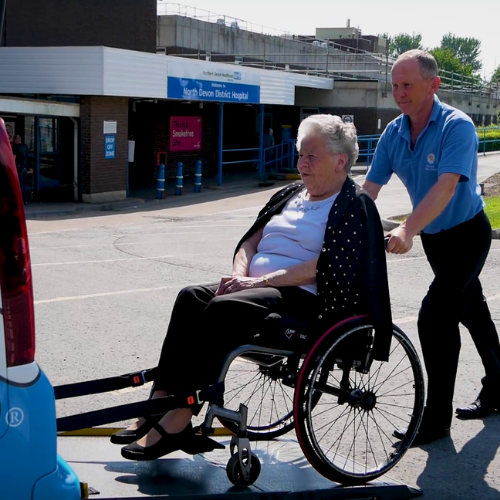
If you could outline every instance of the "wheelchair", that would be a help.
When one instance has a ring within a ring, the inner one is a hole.
[[[300,446],[309,463],[322,475],[332,481],[351,486],[361,485],[382,476],[398,463],[409,448],[418,430],[424,407],[424,380],[418,355],[408,337],[394,324],[388,361],[377,361],[373,355],[375,339],[374,329],[366,315],[345,320],[329,329],[306,351],[300,348],[285,350],[246,344],[234,350],[226,357],[217,382],[208,389],[181,396],[171,396],[58,419],[58,431],[70,430],[122,420],[143,415],[164,412],[174,408],[208,402],[208,408],[196,439],[182,450],[193,454],[211,451],[224,447],[208,437],[216,418],[233,433],[230,444],[230,458],[226,467],[227,478],[237,487],[251,486],[259,476],[261,468],[259,459],[251,450],[251,441],[272,440],[294,429]],[[153,379],[154,369],[114,378],[56,387],[56,399],[100,392],[143,383]],[[408,428],[403,441],[393,437],[394,429]]]

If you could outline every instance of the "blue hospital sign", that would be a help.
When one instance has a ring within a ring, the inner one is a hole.
[[[235,69],[233,65],[215,64],[210,62],[192,61],[185,62],[171,61],[168,65],[167,90],[167,98],[187,100],[260,104],[260,73],[244,68]]]
[[[255,104],[260,102],[260,87],[255,85],[248,85],[230,82],[222,82],[182,78],[168,77],[168,97],[176,99],[196,100],[226,102],[253,103]]]
[[[114,159],[115,157],[116,145],[116,135],[114,134],[106,134],[104,135],[105,141],[105,159]]]

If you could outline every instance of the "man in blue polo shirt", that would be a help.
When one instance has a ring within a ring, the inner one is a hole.
[[[460,419],[481,418],[500,408],[500,343],[478,278],[486,260],[491,242],[491,226],[483,210],[483,203],[477,183],[477,157],[478,139],[473,123],[466,114],[439,101],[436,95],[440,84],[437,64],[432,55],[420,50],[411,50],[399,56],[392,69],[392,94],[402,114],[389,124],[380,138],[374,158],[363,187],[375,199],[383,186],[395,172],[408,190],[413,206],[413,212],[404,223],[389,233],[388,252],[400,254],[410,251],[415,236],[420,233],[423,247],[435,277],[422,303],[418,320],[418,329],[428,380],[428,394],[422,423],[413,445],[425,444],[449,435],[453,411],[452,403],[460,348],[459,322],[469,330],[483,363],[486,375],[482,380],[483,387],[477,399],[469,406],[455,409]],[[406,430],[395,430],[395,436],[401,438]]]

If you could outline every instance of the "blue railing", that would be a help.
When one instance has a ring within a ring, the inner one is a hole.
[[[362,135],[358,136],[359,153],[358,158],[358,163],[366,163],[366,165],[370,167],[376,147],[381,134],[375,134],[373,135]]]
[[[226,160],[222,161],[222,165],[226,165],[246,163],[251,163],[255,164],[255,169],[259,169],[260,159],[262,157],[263,168],[261,173],[266,177],[274,174],[293,173],[297,173],[296,165],[297,165],[298,154],[295,145],[295,140],[291,139],[270,147],[264,148],[261,156],[259,148],[228,149],[221,152],[228,154],[233,154],[231,161]],[[371,135],[362,135],[358,136],[359,151],[358,165],[366,164],[367,167],[371,165],[376,147],[381,134],[375,134]],[[477,128],[479,142],[478,153],[486,153],[488,143],[500,143],[500,139],[486,139],[486,133],[490,130],[500,130],[500,127]]]
[[[359,158],[358,163],[366,162],[366,166],[370,166],[373,159],[373,156],[381,134],[377,134],[373,135],[366,135],[358,136],[359,152]],[[487,150],[487,144],[498,143],[499,147],[493,150],[500,150],[500,138],[487,139],[486,136],[487,132],[493,130],[500,130],[500,127],[485,127],[476,129],[479,140],[478,153],[482,153],[485,154]]]
[[[487,139],[486,136],[487,132],[492,130],[496,131],[500,131],[500,127],[485,127],[483,128],[478,128],[476,129],[479,139],[479,143],[478,152],[483,153],[485,156],[487,149],[487,144],[492,143],[498,143],[499,145],[497,148],[493,147],[492,150],[500,150],[500,138]]]
[[[275,173],[284,173],[292,171],[296,173],[296,158],[297,152],[295,146],[295,140],[286,140],[279,144],[264,149],[263,159],[264,157],[264,169],[267,175]]]
[[[254,164],[256,169],[258,169],[260,158],[260,151],[258,147],[256,148],[226,149],[222,150],[223,157],[222,158],[221,165],[230,165],[237,164],[250,163]],[[227,156],[231,156],[231,160],[226,160]]]
[[[295,145],[295,140],[289,140],[277,145],[264,149],[264,164],[266,174],[281,173],[297,173],[296,169],[298,154]],[[370,165],[380,136],[380,133],[375,135],[370,135],[358,136],[359,152],[359,157],[358,164],[366,162],[367,167]]]

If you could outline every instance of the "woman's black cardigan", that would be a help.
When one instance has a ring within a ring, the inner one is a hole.
[[[317,324],[313,326],[316,335],[320,335],[338,322],[355,315],[368,315],[375,329],[374,358],[383,361],[388,360],[392,331],[392,322],[383,231],[379,214],[374,202],[368,194],[356,185],[352,179],[347,178],[330,211],[326,227],[322,249],[317,265],[317,289],[318,301]],[[304,187],[303,183],[295,182],[274,194],[258,215],[257,219],[237,245],[235,255],[242,243],[263,226],[275,215],[281,212],[290,198]]]

